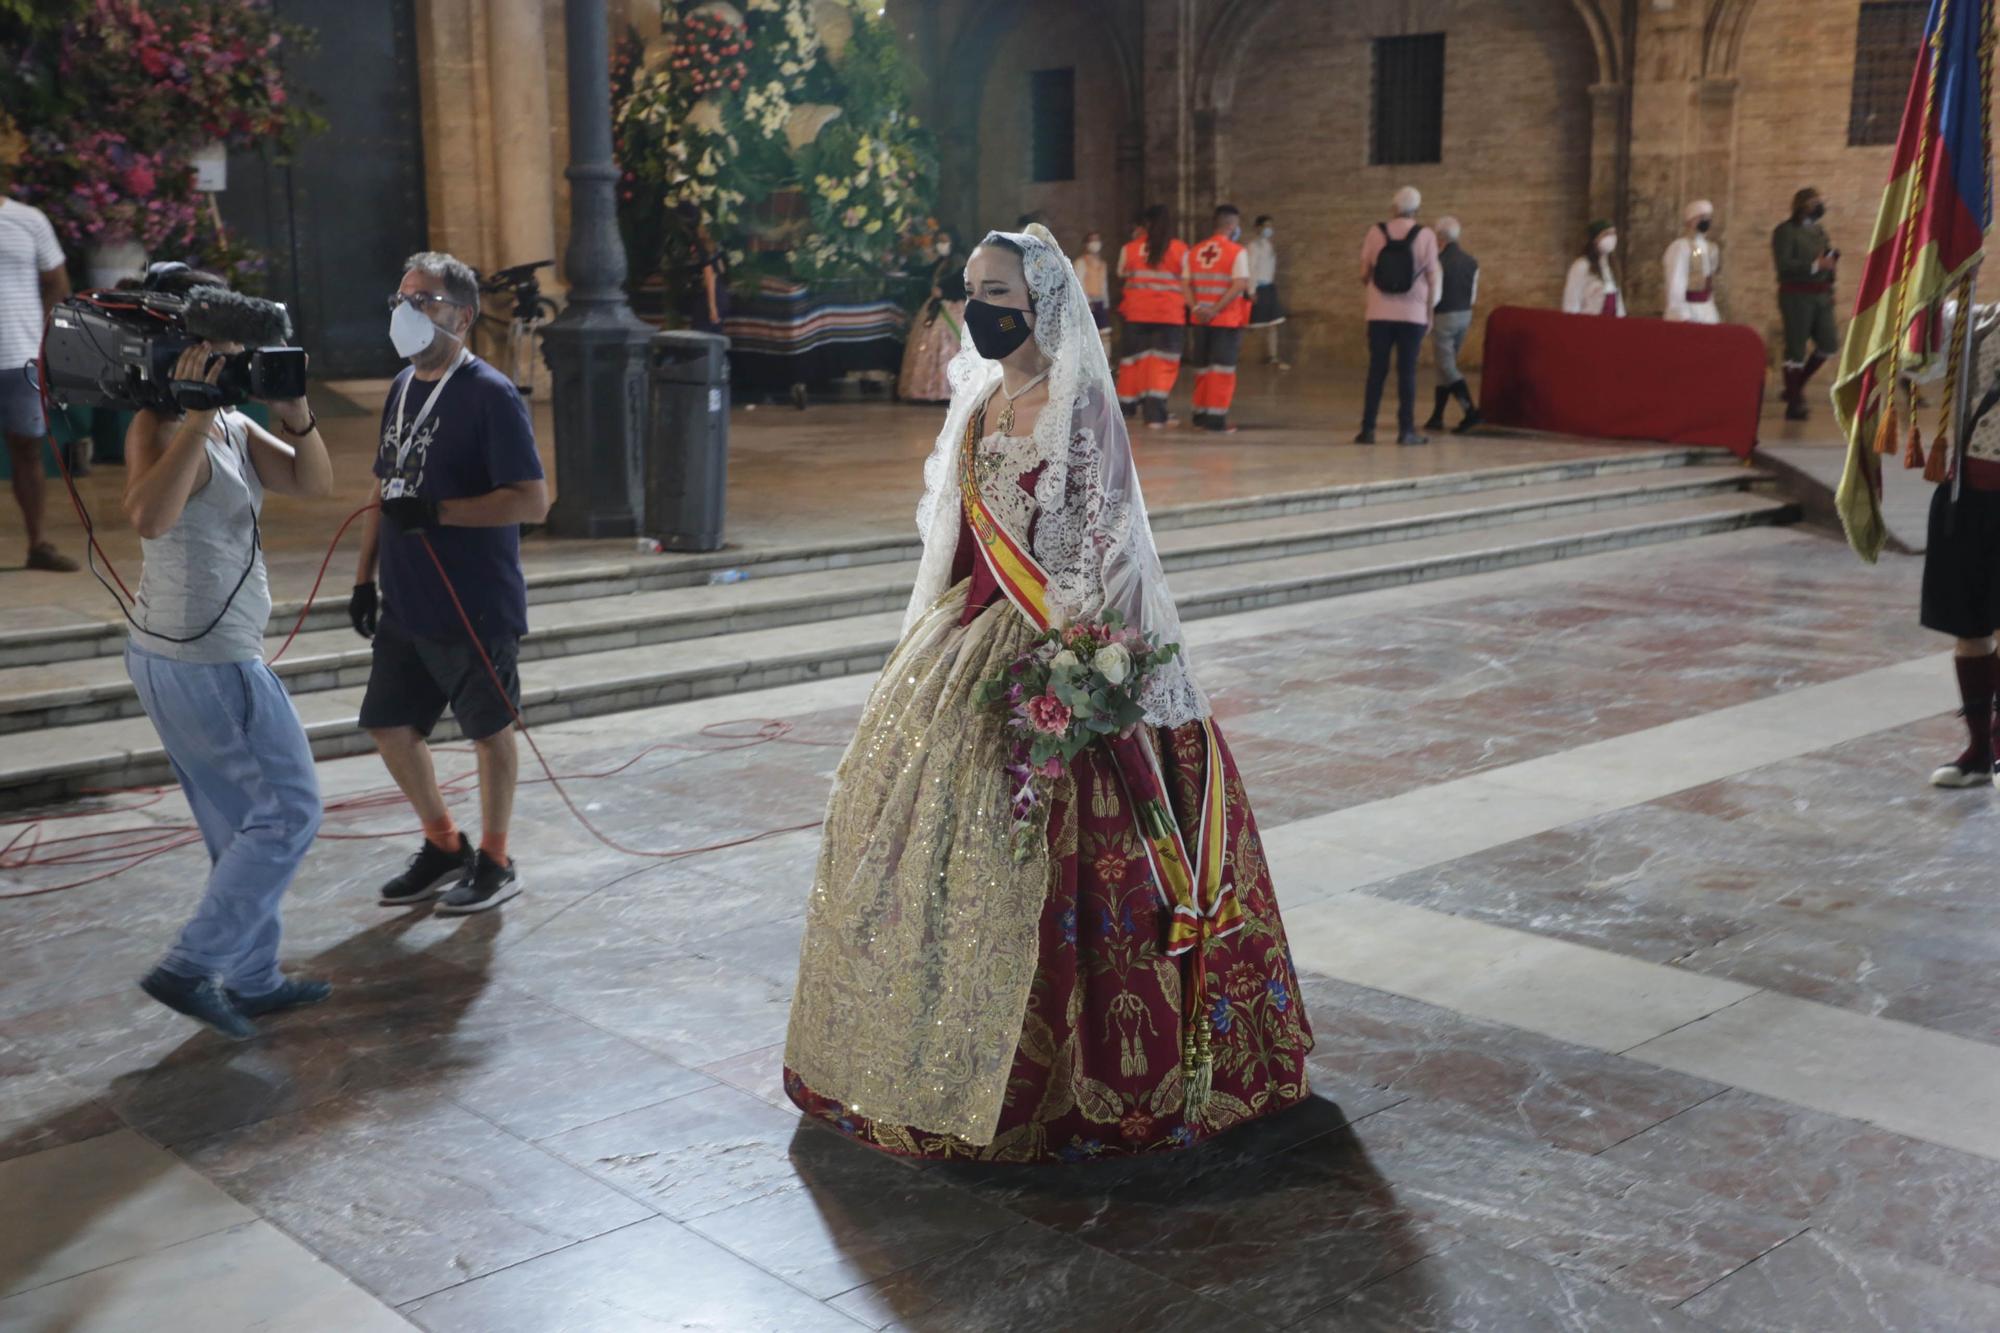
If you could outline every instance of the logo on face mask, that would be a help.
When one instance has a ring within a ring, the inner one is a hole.
[[[965,324],[980,355],[990,360],[1002,360],[1020,347],[1030,335],[1026,311],[1011,307],[999,306],[977,299],[967,301],[964,316]]]

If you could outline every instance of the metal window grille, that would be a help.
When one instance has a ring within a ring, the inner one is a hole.
[[[1075,178],[1075,88],[1073,67],[1030,71],[1031,139],[1031,179],[1036,182],[1067,181]]]
[[[1443,33],[1377,38],[1373,44],[1373,119],[1370,163],[1377,165],[1437,163],[1442,161],[1445,40]]]
[[[1923,37],[1929,0],[1871,0],[1860,7],[1856,32],[1856,55],[1851,94],[1848,140],[1849,146],[1875,146],[1895,143]]]

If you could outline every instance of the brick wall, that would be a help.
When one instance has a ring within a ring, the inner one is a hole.
[[[1078,252],[1087,231],[1102,230],[1109,249],[1123,238],[1133,205],[1120,198],[1116,157],[1118,135],[1128,119],[1128,94],[1097,16],[1067,0],[1030,0],[1012,32],[989,54],[977,125],[978,165],[977,217],[947,219],[971,241],[989,228],[1012,228],[1019,214],[1039,210],[1067,252]],[[1075,179],[1038,183],[1031,180],[1030,74],[1033,70],[1065,67],[1075,68]]]
[[[1357,253],[1367,227],[1387,214],[1391,194],[1406,182],[1423,191],[1425,219],[1452,212],[1465,224],[1464,245],[1482,260],[1481,310],[1504,304],[1549,305],[1559,300],[1566,265],[1580,246],[1589,188],[1589,98],[1595,57],[1568,0],[1463,0],[1335,6],[1312,0],[1284,0],[1258,27],[1244,49],[1222,157],[1226,190],[1248,218],[1265,211],[1277,216],[1281,291],[1292,313],[1292,335],[1302,356],[1350,360],[1365,354]],[[1439,29],[1447,33],[1443,160],[1437,165],[1381,167],[1367,165],[1373,37]]]
[[[1733,243],[1722,310],[1726,319],[1759,328],[1777,357],[1778,322],[1768,234],[1788,213],[1792,193],[1806,184],[1821,190],[1828,203],[1827,229],[1845,256],[1836,305],[1845,322],[1892,157],[1889,147],[1849,148],[1847,138],[1856,24],[1861,0],[1759,0],[1743,36],[1736,164],[1726,232]]]

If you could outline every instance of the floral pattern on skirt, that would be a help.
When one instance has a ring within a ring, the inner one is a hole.
[[[1110,757],[1093,748],[1079,756],[1049,812],[1050,887],[1039,921],[1039,956],[997,1132],[991,1145],[856,1116],[785,1071],[786,1092],[804,1111],[875,1147],[912,1157],[1020,1162],[1067,1161],[1175,1150],[1302,1101],[1308,1094],[1305,1061],[1312,1039],[1255,821],[1233,760],[1220,736],[1233,875],[1248,921],[1242,932],[1207,945],[1205,966],[1215,1062],[1212,1096],[1197,1120],[1184,1115],[1180,1063],[1185,963],[1162,954],[1166,916]],[[1205,764],[1202,727],[1154,732],[1177,820],[1192,838]]]

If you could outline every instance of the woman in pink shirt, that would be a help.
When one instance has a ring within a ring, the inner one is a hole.
[[[1366,313],[1370,358],[1361,428],[1354,442],[1371,445],[1392,351],[1397,358],[1399,444],[1411,445],[1429,443],[1415,428],[1417,359],[1442,289],[1436,235],[1415,221],[1422,199],[1416,188],[1405,186],[1393,197],[1394,217],[1369,229],[1361,250],[1361,279],[1366,289]]]

